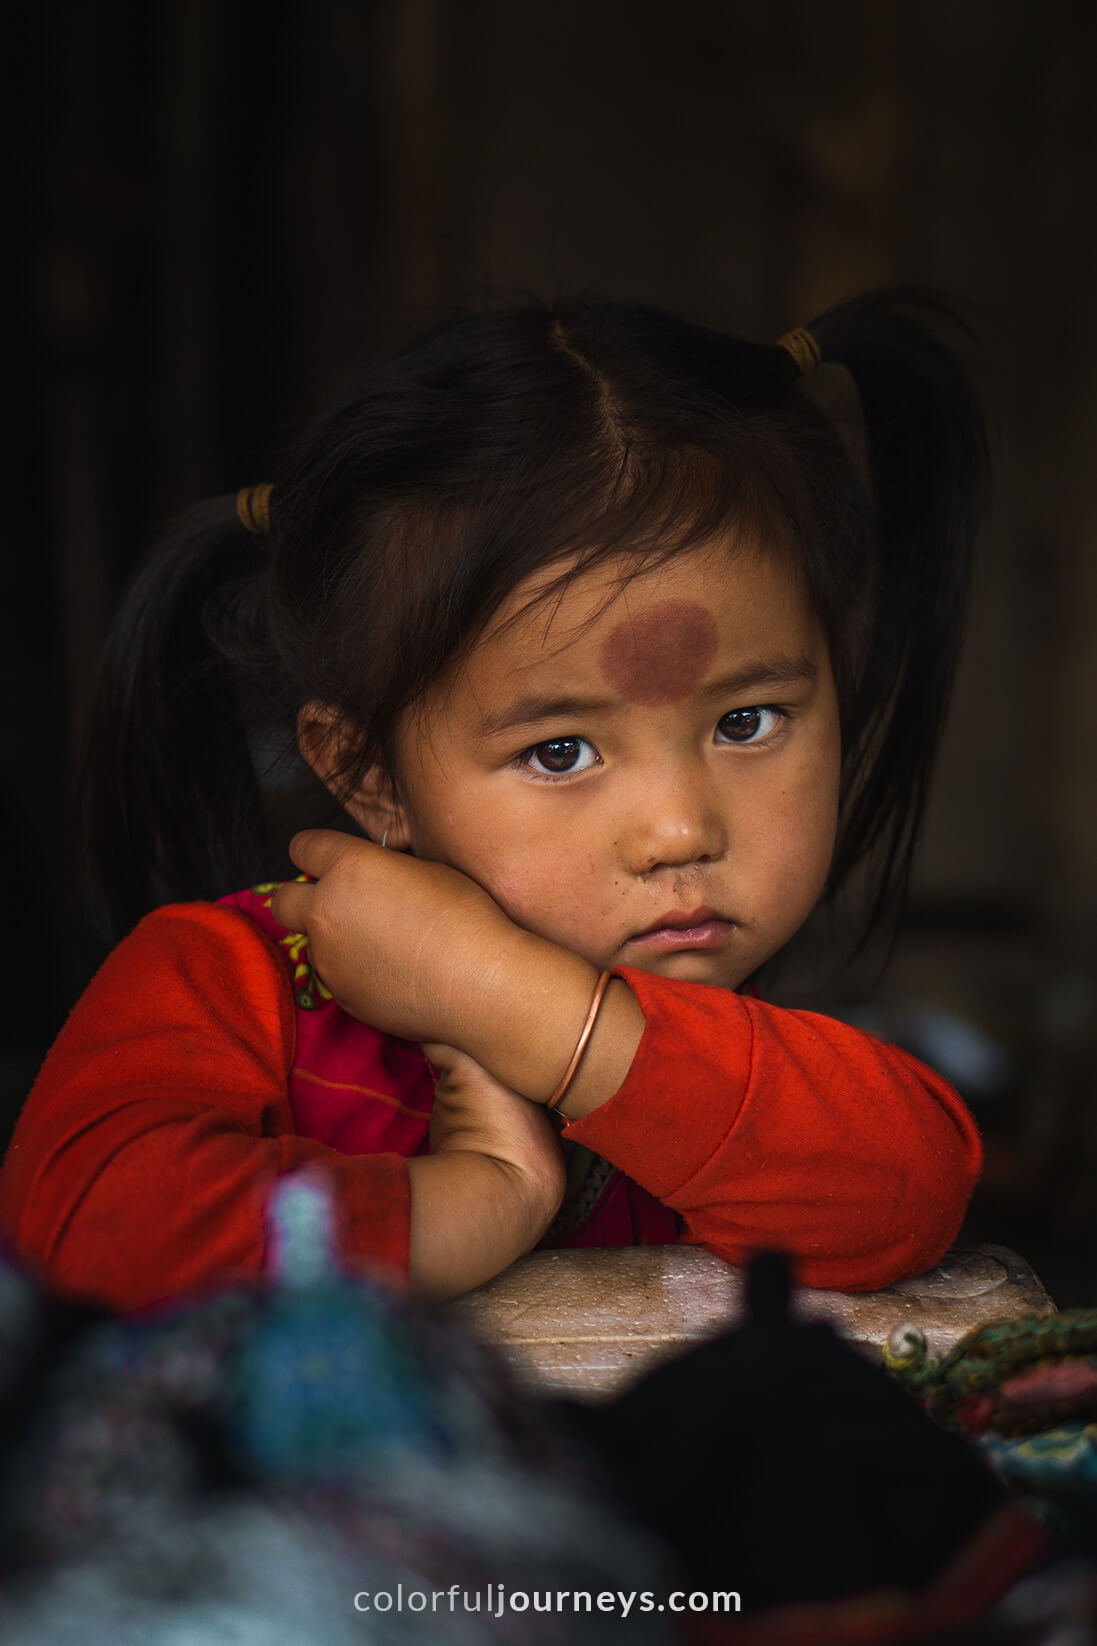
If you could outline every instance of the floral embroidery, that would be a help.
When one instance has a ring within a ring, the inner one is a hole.
[[[286,949],[293,964],[293,989],[297,1007],[306,1010],[313,1010],[335,998],[317,974],[308,957],[308,939],[305,933],[288,932],[279,941],[281,946]],[[262,899],[263,907],[270,911],[274,894],[284,882],[271,882],[254,885],[251,890]],[[307,882],[310,878],[307,874],[296,876],[294,882]]]

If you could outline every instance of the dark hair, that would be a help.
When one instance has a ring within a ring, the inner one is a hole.
[[[293,750],[297,711],[311,699],[333,704],[346,720],[342,781],[348,794],[375,760],[389,765],[396,725],[530,572],[555,562],[579,570],[627,550],[637,570],[727,529],[788,553],[809,591],[829,638],[841,709],[844,754],[840,832],[828,890],[833,893],[866,857],[877,863],[869,917],[895,910],[903,896],[958,655],[984,469],[982,418],[953,350],[938,335],[948,311],[923,293],[874,293],[827,312],[809,325],[827,364],[804,378],[786,348],[735,339],[644,306],[571,300],[466,316],[430,332],[376,368],[322,420],[275,479],[270,536],[255,538],[240,525],[232,497],[201,505],[178,520],[133,583],[112,629],[89,729],[82,798],[88,880],[105,936],[117,939],[148,909],[167,900],[217,896],[280,871],[285,851],[264,826],[263,749]],[[860,406],[851,435],[816,403],[828,374]]]

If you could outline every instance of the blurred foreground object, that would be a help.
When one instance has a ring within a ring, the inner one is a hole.
[[[612,1399],[551,1401],[524,1390],[498,1349],[475,1338],[449,1310],[422,1307],[345,1269],[336,1244],[333,1195],[323,1180],[305,1172],[278,1182],[268,1206],[272,1274],[263,1282],[232,1286],[121,1317],[43,1292],[18,1266],[0,1261],[0,1632],[4,1646],[72,1646],[91,1637],[126,1646],[219,1646],[246,1639],[267,1646],[435,1646],[518,1640],[541,1646],[622,1638],[649,1646],[813,1646],[910,1642],[990,1620],[1056,1552],[1040,1514],[1017,1502],[964,1439],[940,1426],[883,1370],[810,1311],[829,1294],[793,1294],[786,1259],[761,1253],[744,1276],[719,1263],[718,1315],[699,1322],[710,1333]],[[630,1308],[629,1263],[664,1269],[664,1302],[713,1268],[703,1251],[544,1253],[548,1266],[577,1257],[588,1281],[602,1264],[603,1293],[584,1291],[585,1317]],[[946,1277],[952,1295],[1017,1299],[1008,1259],[981,1253]],[[925,1320],[941,1271],[885,1295]],[[1032,1643],[1032,1632],[999,1630],[994,1640]]]
[[[274,1273],[267,1282],[227,1288],[120,1318],[42,1293],[17,1267],[0,1262],[0,1632],[5,1646],[74,1646],[75,1641],[110,1640],[113,1646],[217,1646],[247,1641],[269,1646],[352,1646],[429,1641],[444,1646],[520,1638],[538,1645],[606,1640],[620,1624],[613,1614],[531,1610],[528,1596],[552,1590],[635,1591],[674,1585],[659,1547],[616,1515],[593,1466],[553,1414],[518,1391],[498,1356],[455,1325],[343,1269],[334,1244],[332,1205],[327,1185],[306,1173],[280,1180],[268,1205]],[[655,1613],[630,1620],[630,1638],[660,1646],[672,1636]],[[525,1594],[528,1616],[502,1606],[499,1596]]]

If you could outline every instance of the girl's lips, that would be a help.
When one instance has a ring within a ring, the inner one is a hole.
[[[726,943],[736,928],[734,922],[710,916],[688,926],[670,925],[658,927],[640,934],[630,940],[631,944],[639,946],[649,951],[666,952],[678,949],[715,949]]]

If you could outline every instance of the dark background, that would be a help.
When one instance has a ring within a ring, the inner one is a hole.
[[[991,417],[998,476],[968,649],[909,916],[892,966],[874,992],[884,1031],[948,1062],[988,1133],[988,1167],[971,1232],[1018,1246],[1064,1303],[1097,1301],[1097,573],[1094,459],[1097,454],[1096,7],[1034,0],[554,0],[315,0],[309,5],[45,0],[8,25],[9,229],[3,512],[4,857],[10,1021],[0,1064],[0,1124],[10,1123],[52,1037],[101,954],[78,914],[69,849],[75,749],[101,643],[121,586],[164,518],[185,501],[261,479],[299,411],[350,366],[454,309],[514,291],[584,290],[657,302],[715,325],[770,339],[843,296],[875,284],[927,279],[961,298],[984,338],[978,369]],[[779,985],[789,1000],[843,1009],[866,998],[875,968],[838,975],[823,926],[807,937]]]

